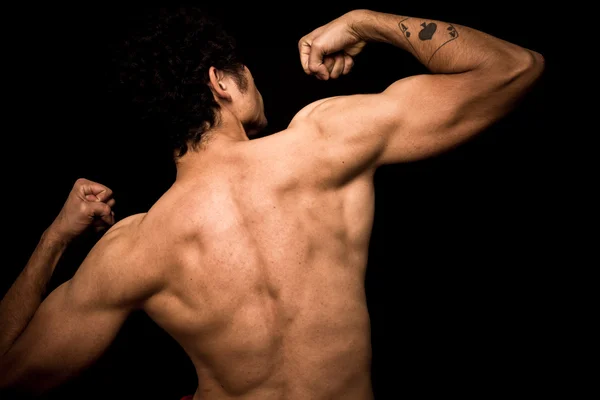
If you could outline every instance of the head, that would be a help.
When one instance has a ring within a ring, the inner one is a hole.
[[[262,97],[256,87],[251,73],[243,61],[237,48],[235,39],[226,32],[218,21],[196,8],[178,8],[174,9],[161,9],[144,16],[134,28],[128,31],[126,41],[119,47],[116,57],[119,75],[119,92],[132,100],[145,119],[150,119],[153,125],[158,124],[171,143],[176,159],[199,148],[222,123],[225,115],[242,127],[247,135],[256,134],[266,126]]]

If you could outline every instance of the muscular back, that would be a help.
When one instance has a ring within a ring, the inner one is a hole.
[[[440,73],[414,76],[398,80],[381,93],[337,97],[316,102],[298,113],[287,130],[261,139],[205,150],[195,169],[182,176],[135,228],[149,252],[148,267],[166,270],[161,290],[144,303],[145,311],[183,346],[196,366],[200,383],[196,399],[370,399],[370,330],[363,285],[373,216],[373,173],[378,166],[427,158],[461,144],[504,116],[540,75],[544,64],[540,55],[513,45],[468,31],[463,33],[471,49],[497,46],[493,56],[466,57],[463,64],[451,62]],[[398,17],[389,16],[379,33],[400,45],[407,45],[396,37]],[[438,59],[448,57],[456,47],[455,41],[435,54]]]
[[[308,141],[310,125],[300,125],[263,139],[236,144],[225,153],[207,153],[204,166],[188,178],[179,179],[139,223],[138,231],[147,237],[159,263],[166,260],[169,265],[163,290],[149,300],[144,308],[149,315],[181,344],[193,361],[198,373],[200,399],[243,397],[250,399],[271,399],[370,398],[370,330],[364,292],[364,276],[373,215],[372,175],[364,174],[341,184],[330,157],[318,156],[321,143]]]

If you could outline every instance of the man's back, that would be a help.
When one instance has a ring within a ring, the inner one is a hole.
[[[223,398],[245,395],[249,398],[349,398],[364,399],[370,397],[370,328],[364,293],[364,278],[368,244],[373,215],[373,192],[371,176],[367,176],[338,187],[331,186],[326,164],[311,153],[311,144],[298,132],[291,130],[254,141],[237,144],[225,153],[205,153],[204,168],[180,178],[139,223],[139,233],[151,242],[159,260],[173,260],[166,273],[165,288],[148,301],[144,308],[149,315],[181,344],[196,366],[202,399]],[[289,150],[295,143],[297,155],[290,157]]]

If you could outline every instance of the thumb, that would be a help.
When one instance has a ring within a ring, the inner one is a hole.
[[[88,203],[89,216],[93,219],[100,219],[109,225],[114,225],[114,216],[110,207],[105,203],[98,201],[96,202],[92,202]]]

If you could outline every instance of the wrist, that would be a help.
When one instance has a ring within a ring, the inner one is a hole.
[[[373,42],[393,42],[390,37],[397,28],[397,16],[365,9],[357,9],[348,13],[351,21],[351,25],[354,31],[360,36],[362,40]]]
[[[373,11],[365,9],[357,9],[351,11],[346,14],[346,18],[348,19],[348,24],[353,31],[357,34],[361,40],[368,41],[372,40],[370,36],[370,26],[373,24],[372,19],[375,18]]]
[[[54,225],[50,225],[43,233],[40,240],[41,244],[45,247],[54,248],[60,250],[64,250],[72,240],[68,236],[58,231]]]

